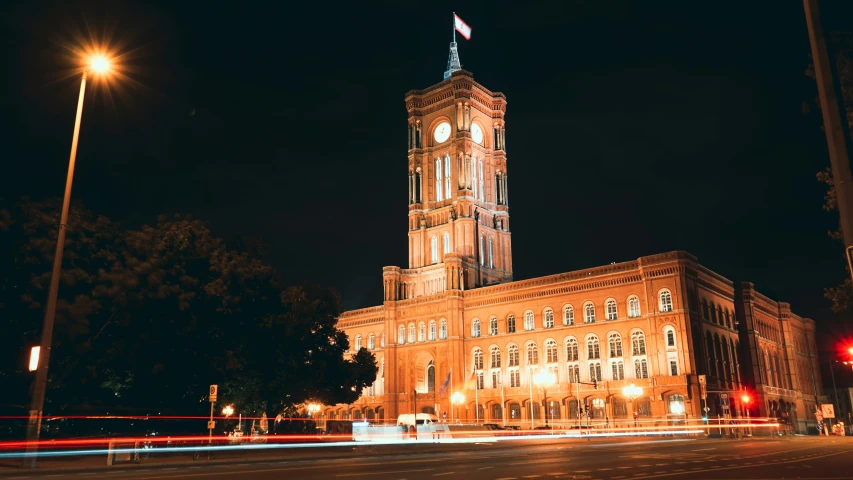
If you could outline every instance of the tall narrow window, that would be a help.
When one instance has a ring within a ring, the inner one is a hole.
[[[617,306],[615,300],[610,299],[605,302],[607,320],[616,320],[618,317],[617,310]]]
[[[447,324],[446,320],[441,320],[439,332],[439,338],[443,340],[447,338]]]
[[[678,376],[678,371],[677,360],[670,360],[669,362],[670,368],[670,372],[671,376]]]
[[[445,187],[444,185],[445,196],[448,200],[451,196],[451,177],[450,158],[450,154],[446,154],[444,161],[444,171]]]
[[[635,296],[631,296],[628,301],[628,307],[629,311],[628,316],[632,318],[639,317],[640,315],[640,307],[639,298]]]
[[[574,311],[572,305],[568,305],[563,308],[563,325],[569,326],[574,325]]]
[[[436,196],[436,201],[438,202],[443,201],[443,189],[442,166],[442,161],[440,157],[435,159],[435,174]]]
[[[508,367],[515,367],[519,366],[519,348],[515,345],[510,345],[508,349]]]
[[[501,352],[499,347],[493,346],[490,350],[490,368],[501,368]]]
[[[528,331],[534,330],[535,327],[534,322],[534,315],[532,311],[526,311],[525,314],[524,328],[527,332]]]
[[[642,355],[646,355],[646,347],[645,340],[643,332],[639,331],[634,331],[631,336],[632,342],[632,355],[637,356]]]
[[[554,324],[554,316],[552,308],[546,308],[543,315],[543,324],[544,328],[553,328]]]
[[[476,348],[473,353],[473,362],[474,362],[473,366],[474,370],[479,370],[483,369],[483,353],[480,348]]]
[[[472,192],[475,199],[478,198],[477,166],[477,162],[476,158],[472,158],[472,163],[471,161],[472,167]]]
[[[380,338],[380,348],[384,348],[385,346],[385,334],[386,333],[382,332]]]
[[[580,382],[579,368],[579,364],[575,363],[567,365],[567,383],[575,383]]]
[[[489,331],[490,335],[494,336],[498,334],[498,321],[496,317],[491,317],[490,320]]]
[[[617,333],[612,333],[609,337],[610,357],[612,358],[623,357],[622,349],[622,345],[621,336]]]
[[[612,370],[612,376],[613,380],[624,380],[624,361],[616,361],[611,364]]]
[[[484,201],[484,170],[483,161],[484,160],[480,159],[479,172],[479,197],[480,201]]]
[[[516,331],[516,320],[514,315],[509,315],[507,318],[507,333],[515,333]]]
[[[480,265],[484,265],[484,237],[485,236],[481,235],[479,245],[479,257]]]
[[[494,268],[494,264],[493,245],[493,241],[492,237],[489,237],[488,242],[489,267],[490,268]]]
[[[398,340],[398,344],[405,344],[406,336],[406,331],[405,326],[401,326],[399,327]]]
[[[636,359],[634,362],[635,366],[635,378],[642,379],[649,378],[647,360],[644,358],[640,359]]]
[[[432,236],[431,239],[431,263],[433,264],[438,263],[438,240],[436,236]]]
[[[675,336],[674,331],[670,329],[671,330],[667,330],[666,334],[667,342],[667,347],[675,347]]]
[[[368,339],[368,349],[370,350],[374,350],[375,348],[375,335],[372,333],[370,333]]]
[[[448,233],[444,233],[443,238],[443,252],[446,256],[446,254],[450,253],[451,249],[450,238],[450,234]]]
[[[408,342],[411,343],[415,343],[416,339],[416,328],[414,324],[410,324],[408,328]]]
[[[672,300],[671,293],[667,290],[665,290],[660,293],[660,312],[669,312],[673,310]]]
[[[426,341],[426,326],[424,323],[420,323],[419,327],[418,336],[418,342],[422,342]]]
[[[570,338],[566,343],[566,357],[567,355],[566,361],[570,362],[574,362],[578,361],[579,356],[578,349],[578,342],[575,338]]]
[[[518,369],[514,369],[510,370],[510,386],[513,387],[520,387],[520,373]]]
[[[355,351],[358,352],[362,347],[362,336],[360,335],[356,335],[355,340]]]
[[[550,364],[551,363],[557,363],[558,359],[558,350],[556,341],[552,340],[548,340],[545,345],[546,349],[546,362]]]
[[[599,382],[602,380],[601,375],[601,362],[591,362],[589,365],[590,379]]]
[[[527,366],[539,366],[538,353],[538,346],[534,343],[530,343],[527,347]]]
[[[480,335],[480,320],[478,319],[474,319],[472,323],[472,336],[475,337],[479,337]]]
[[[584,307],[584,323],[595,323],[595,306],[591,303],[587,303]]]
[[[588,360],[600,359],[600,347],[598,338],[595,336],[591,336],[587,341],[587,356]]]
[[[428,339],[431,341],[435,341],[436,339],[436,325],[435,321],[430,321],[429,326],[429,335]]]

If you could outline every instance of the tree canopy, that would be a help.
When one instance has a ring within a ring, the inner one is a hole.
[[[377,377],[376,358],[365,349],[346,359],[349,341],[335,323],[341,309],[339,295],[331,289],[310,285],[283,287],[274,268],[264,262],[259,252],[240,241],[228,242],[214,235],[204,222],[186,217],[160,217],[154,225],[130,230],[75,203],[70,212],[50,363],[46,414],[89,410],[192,414],[207,410],[207,385],[220,384],[220,400],[238,405],[245,412],[275,411],[310,400],[331,404],[350,402]],[[26,405],[31,377],[25,369],[29,347],[38,344],[57,232],[59,200],[0,202],[0,316],[4,333],[0,337],[0,391],[4,391],[5,404]]]

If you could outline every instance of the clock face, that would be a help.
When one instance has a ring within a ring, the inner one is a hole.
[[[451,125],[447,122],[441,122],[434,132],[434,138],[437,143],[441,143],[447,140],[451,133]]]
[[[478,144],[482,144],[483,140],[483,132],[479,125],[474,122],[471,127],[472,140]]]

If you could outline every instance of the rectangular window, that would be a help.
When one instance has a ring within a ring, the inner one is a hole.
[[[621,362],[613,362],[612,365],[612,372],[613,380],[624,380],[624,364]]]
[[[477,389],[480,390],[484,389],[484,376],[482,371],[478,371],[476,374],[477,382]]]
[[[590,373],[590,379],[592,380],[594,379],[599,382],[601,381],[601,367],[600,363],[590,363],[589,367]]]
[[[477,196],[477,160],[474,158],[472,158],[472,169],[473,167],[472,175],[473,179],[472,184],[472,193],[476,200]]]
[[[678,370],[677,361],[675,360],[670,360],[669,365],[670,363],[670,372],[672,376],[677,376],[678,374]]]
[[[579,370],[579,364],[569,364],[567,371],[567,383],[576,383],[580,381]]]
[[[445,195],[448,200],[451,196],[451,179],[450,156],[445,154],[444,170],[445,186]]]
[[[490,237],[488,241],[489,266],[489,268],[494,268],[493,244],[493,239]]]
[[[436,201],[440,202],[443,200],[442,187],[443,187],[442,174],[442,162],[440,157],[435,159],[435,174],[436,196]]]
[[[493,371],[491,377],[492,375],[492,388],[500,388],[501,383],[500,380],[500,371]]]
[[[520,373],[518,369],[512,369],[514,370],[510,370],[510,373],[511,387],[520,387]]]
[[[479,261],[480,261],[480,265],[484,265],[484,236],[480,236],[479,248],[479,252],[480,256]]]
[[[644,359],[635,360],[635,377],[639,379],[648,378],[648,370],[647,361]]]

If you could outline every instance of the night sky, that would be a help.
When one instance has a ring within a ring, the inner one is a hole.
[[[585,1],[527,2],[497,0],[483,3],[407,2],[18,2],[0,7],[4,66],[0,86],[1,194],[7,198],[61,196],[79,86],[68,51],[92,39],[106,39],[123,54],[125,81],[91,86],[85,107],[73,196],[95,211],[131,227],[154,222],[159,213],[187,213],[204,220],[222,237],[244,236],[262,240],[287,283],[310,281],[338,288],[348,308],[381,304],[381,267],[407,264],[405,92],[439,83],[446,65],[453,9],[474,29],[471,41],[459,38],[462,64],[483,86],[508,96],[507,135],[515,278],[521,279],[591,267],[677,249],[690,251],[703,264],[733,281],[751,281],[770,298],[790,302],[796,313],[815,318],[828,334],[850,319],[832,319],[822,289],[839,283],[844,275],[841,245],[825,235],[837,225],[837,213],[822,211],[824,188],[814,178],[829,162],[818,109],[804,113],[804,102],[814,104],[817,87],[804,74],[810,59],[802,2]],[[825,17],[853,19],[849,1],[823,1]]]

